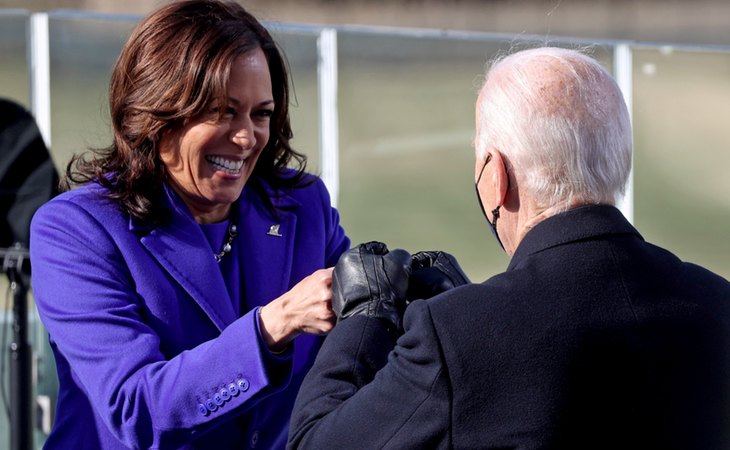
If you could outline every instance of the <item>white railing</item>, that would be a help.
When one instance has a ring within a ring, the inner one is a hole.
[[[354,26],[320,26],[296,24],[275,24],[278,32],[302,32],[317,36],[318,68],[317,72],[319,109],[319,150],[321,175],[331,194],[333,203],[337,205],[339,190],[339,153],[338,86],[338,32],[342,31],[398,37],[413,37],[492,42],[516,42],[515,36],[501,33],[493,33],[405,28]],[[0,16],[24,14],[28,17],[28,66],[31,110],[35,117],[44,140],[49,148],[51,143],[51,92],[49,34],[49,18],[69,18],[81,20],[107,20],[138,21],[140,16],[114,15],[76,11],[62,11],[31,13],[15,10],[0,11]],[[553,37],[548,43],[556,45],[601,46],[613,49],[613,72],[631,112],[632,100],[632,49],[636,47],[647,48],[664,48],[666,44],[639,43],[626,41],[594,40]],[[626,195],[618,205],[629,220],[633,220],[633,173],[626,188]],[[715,51],[727,52],[727,48],[714,46],[678,46],[686,50]],[[536,42],[545,41],[545,37],[520,35],[519,41]]]

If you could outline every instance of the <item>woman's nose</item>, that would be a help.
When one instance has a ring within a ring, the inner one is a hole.
[[[255,136],[253,131],[253,127],[250,121],[240,121],[231,131],[231,141],[236,145],[244,149],[249,149],[255,146],[256,142]]]

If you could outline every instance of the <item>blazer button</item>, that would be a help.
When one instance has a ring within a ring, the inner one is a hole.
[[[214,412],[218,409],[218,405],[211,399],[208,399],[205,404],[205,405],[210,412]]]
[[[203,404],[202,403],[197,405],[198,410],[201,415],[206,416],[209,414],[208,408]]]
[[[222,388],[219,393],[220,396],[223,400],[225,402],[229,401],[231,397],[231,395],[227,388]]]
[[[228,386],[228,391],[231,396],[237,396],[239,393],[240,392],[238,387],[236,383],[230,383]]]
[[[250,440],[250,446],[251,448],[255,448],[257,446],[259,439],[259,434],[258,430],[255,430],[252,434]]]
[[[244,379],[239,379],[237,383],[238,387],[241,392],[246,392],[249,388],[249,384],[248,380]]]
[[[221,406],[225,403],[225,401],[220,394],[221,393],[216,393],[215,395],[214,393],[213,399],[216,404],[216,405]]]

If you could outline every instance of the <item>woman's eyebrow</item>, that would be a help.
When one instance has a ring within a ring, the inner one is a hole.
[[[259,103],[258,106],[265,106],[272,105],[275,103],[273,99],[269,99]],[[228,101],[235,106],[239,106],[241,102],[236,99],[232,97],[228,97]]]

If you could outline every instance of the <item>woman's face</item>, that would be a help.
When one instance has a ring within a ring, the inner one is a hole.
[[[271,79],[266,58],[260,47],[239,57],[232,64],[228,86],[228,105],[221,119],[217,107],[213,106],[200,116],[190,119],[181,129],[165,134],[160,141],[160,156],[167,170],[172,187],[182,197],[198,223],[211,223],[224,220],[227,216],[231,205],[240,195],[244,186],[252,173],[258,158],[269,139],[269,125],[274,109]]]

